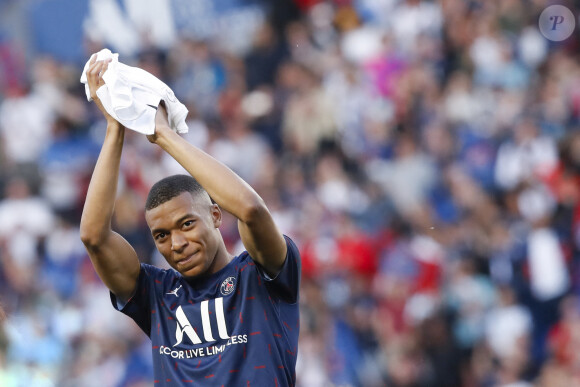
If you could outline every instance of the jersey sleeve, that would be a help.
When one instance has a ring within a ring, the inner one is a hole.
[[[111,291],[110,295],[112,304],[115,309],[132,318],[145,333],[150,337],[151,325],[152,292],[154,287],[154,281],[159,277],[163,276],[164,270],[155,267],[147,264],[142,263],[136,289],[134,295],[123,305]]]
[[[292,304],[298,302],[298,297],[301,273],[301,263],[299,251],[293,240],[284,234],[287,246],[287,251],[285,261],[281,270],[276,276],[272,278],[264,271],[260,265],[256,263],[259,274],[263,279],[271,295],[275,296],[288,303]]]

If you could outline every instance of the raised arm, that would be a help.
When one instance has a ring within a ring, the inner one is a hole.
[[[270,276],[275,276],[281,269],[286,256],[286,243],[263,200],[252,187],[226,166],[200,149],[194,146],[170,129],[167,121],[165,109],[161,105],[157,113],[155,134],[147,137],[151,142],[157,144],[168,153],[186,169],[205,189],[216,203],[224,210],[235,216],[238,220],[238,226],[242,242],[253,260],[260,264]]]
[[[107,287],[122,301],[127,301],[132,295],[136,287],[140,268],[139,260],[133,247],[121,236],[112,230],[111,223],[116,195],[120,162],[125,128],[106,112],[96,94],[96,89],[103,84],[101,76],[106,71],[107,63],[101,62],[95,62],[95,56],[87,73],[88,82],[93,99],[107,119],[107,132],[90,182],[82,215],[80,226],[81,239],[87,250],[96,272]]]

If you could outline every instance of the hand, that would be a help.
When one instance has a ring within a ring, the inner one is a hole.
[[[157,143],[158,138],[169,132],[173,132],[169,124],[168,119],[168,114],[166,110],[165,105],[163,101],[161,101],[158,107],[157,112],[155,118],[155,130],[154,134],[146,136],[148,140],[152,143]]]
[[[87,83],[89,87],[91,97],[102,113],[106,119],[109,124],[114,123],[118,123],[105,109],[97,94],[98,89],[105,84],[105,82],[102,77],[106,71],[111,60],[111,59],[104,61],[97,61],[97,54],[92,54],[89,64],[89,67],[87,71]]]

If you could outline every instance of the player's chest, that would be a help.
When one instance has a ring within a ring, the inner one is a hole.
[[[152,319],[153,337],[157,332],[157,337],[164,342],[171,341],[172,346],[192,345],[196,346],[211,343],[236,340],[239,333],[249,328],[249,317],[260,311],[264,314],[263,298],[258,287],[252,285],[240,277],[228,276],[202,292],[197,291],[186,284],[177,283],[174,288],[157,295],[156,304],[153,310]]]

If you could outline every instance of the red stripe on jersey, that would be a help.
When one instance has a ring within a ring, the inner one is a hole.
[[[196,368],[199,368],[201,363],[201,360],[199,360],[198,365],[197,364]]]
[[[243,320],[241,312],[239,314],[239,319],[242,324],[243,322]]]
[[[188,380],[182,379],[182,382],[189,383],[193,383],[193,380]]]
[[[281,338],[282,336],[282,335],[274,333],[273,335],[276,337]]]
[[[266,310],[264,308],[264,313],[265,321],[268,321]]]
[[[246,297],[246,300],[252,300],[256,298],[253,296],[249,297]]]
[[[151,348],[156,349],[160,348],[158,347],[160,346],[154,346]]]
[[[214,374],[211,374],[204,377],[207,379],[211,378],[215,376]]]
[[[292,329],[287,322],[283,321],[283,323],[291,332]]]
[[[255,332],[250,333],[250,336],[257,335],[257,334],[261,334],[261,332],[259,331]]]
[[[233,369],[228,372],[230,373],[235,373],[239,372],[239,370]]]
[[[264,369],[267,367],[264,365],[260,365],[262,366],[256,366],[253,368],[258,369]]]

